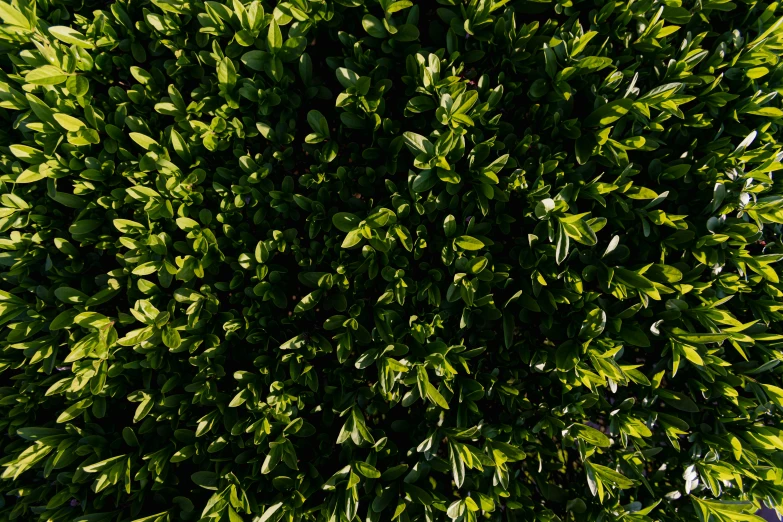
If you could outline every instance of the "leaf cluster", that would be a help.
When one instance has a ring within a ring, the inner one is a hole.
[[[764,0],[112,0],[0,0],[0,505],[0,522],[304,522],[651,521],[758,522],[762,505],[783,511],[783,240],[783,162],[783,15],[780,3]]]

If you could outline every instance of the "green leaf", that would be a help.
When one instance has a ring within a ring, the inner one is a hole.
[[[191,155],[189,147],[187,143],[179,133],[176,129],[172,129],[170,137],[171,141],[172,147],[177,155],[184,161],[189,163],[191,160]]]
[[[362,25],[365,31],[371,36],[377,38],[385,38],[388,34],[386,30],[381,21],[377,18],[371,15],[367,14],[362,19]]]
[[[650,347],[650,340],[644,331],[636,324],[631,323],[629,324],[624,322],[620,331],[620,336],[624,342],[628,343],[629,345],[641,347]]]
[[[575,141],[575,153],[577,161],[580,165],[584,165],[590,159],[593,150],[596,144],[595,138],[590,134],[583,134]]]
[[[452,474],[456,487],[460,488],[464,482],[466,470],[465,469],[465,464],[456,445],[449,441],[449,459],[451,466]]]
[[[420,34],[418,29],[415,25],[409,24],[403,24],[397,28],[397,32],[392,35],[392,39],[404,42],[409,42],[414,41],[418,39]]]
[[[146,231],[146,227],[140,223],[131,220],[121,219],[115,219],[113,222],[114,227],[119,231],[123,233],[143,232]]]
[[[9,148],[10,152],[16,157],[27,163],[36,164],[44,163],[47,159],[45,154],[41,150],[31,147],[23,145],[11,145]]]
[[[565,372],[572,370],[579,363],[579,345],[571,341],[566,341],[559,346],[556,351],[556,365],[558,370]]]
[[[274,54],[281,50],[283,45],[283,40],[282,33],[278,24],[276,20],[273,18],[268,28],[267,39],[267,46],[270,52]]]
[[[77,118],[61,113],[55,113],[53,116],[59,125],[67,131],[74,132],[86,127],[86,126],[82,121]]]
[[[65,303],[78,304],[85,303],[90,297],[78,290],[68,287],[60,287],[53,291],[56,298]]]
[[[83,399],[73,404],[60,413],[55,422],[58,424],[68,422],[80,416],[92,403],[92,399]]]
[[[761,384],[762,387],[769,398],[777,407],[783,408],[783,388],[776,386],[768,384]]]
[[[584,73],[594,73],[612,65],[613,61],[610,57],[604,57],[591,56],[580,59],[576,64],[577,68]]]
[[[440,407],[440,408],[448,410],[449,406],[448,403],[439,391],[431,383],[427,382],[426,385],[426,394],[430,401]]]
[[[155,140],[144,134],[136,132],[129,133],[129,137],[141,147],[146,150],[156,146],[159,147],[159,144]]]
[[[235,86],[237,79],[237,74],[232,60],[228,58],[224,58],[218,65],[217,74],[219,83],[222,88],[227,91]]]
[[[497,450],[504,454],[508,461],[514,462],[526,459],[526,454],[518,448],[516,446],[502,442],[492,440],[492,447]]]
[[[266,65],[270,59],[270,55],[262,51],[254,50],[243,54],[240,60],[244,65],[253,70],[258,71],[264,71]]]
[[[380,478],[381,474],[376,468],[367,463],[362,461],[355,462],[355,466],[359,473],[360,473],[367,478],[371,479]]]
[[[67,26],[50,26],[47,31],[57,39],[67,44],[71,44],[81,48],[88,49],[94,48],[93,43],[88,40],[83,34]]]
[[[320,111],[314,110],[308,111],[307,120],[314,133],[316,133],[321,140],[330,138],[330,133],[328,123]]]
[[[567,259],[570,247],[570,243],[569,234],[565,230],[563,223],[558,223],[558,228],[556,238],[556,245],[555,260],[558,265],[562,264]]]
[[[338,80],[343,87],[347,89],[355,87],[360,77],[357,73],[352,70],[345,68],[338,68],[336,71],[336,76]]]
[[[431,170],[424,170],[414,178],[412,185],[412,190],[417,193],[426,192],[432,189],[438,182],[439,178],[435,171]]]
[[[406,109],[409,111],[416,113],[420,113],[435,109],[436,105],[435,101],[429,96],[415,96],[407,102]]]
[[[282,50],[278,54],[279,58],[284,62],[290,62],[299,58],[302,54],[308,43],[305,37],[298,36],[296,37],[291,37],[284,41]]]
[[[456,220],[453,215],[448,215],[444,220],[443,227],[444,225],[444,231],[447,237],[452,237],[456,232],[457,228],[456,224]]]
[[[612,442],[610,438],[600,431],[584,424],[575,423],[569,428],[574,437],[581,439],[590,444],[598,447],[607,448],[611,446]]]
[[[461,179],[460,175],[453,171],[448,170],[441,168],[437,168],[435,169],[438,179],[450,184],[456,184],[460,183]]]
[[[321,290],[316,290],[303,297],[301,301],[296,305],[294,309],[294,313],[301,313],[305,311],[309,310],[313,308],[317,305],[322,292]]]
[[[761,66],[762,67],[756,67],[748,69],[745,73],[746,77],[750,79],[757,79],[761,78],[765,76],[770,72],[769,68]]]
[[[387,6],[385,7],[385,11],[390,14],[394,14],[395,13],[413,6],[413,2],[409,0],[398,0],[391,2],[387,2]]]
[[[677,328],[673,328],[671,334],[676,339],[688,343],[697,343],[701,344],[712,343],[719,343],[725,340],[729,337],[728,334],[716,333],[691,333]]]
[[[201,487],[206,489],[217,490],[218,477],[215,472],[204,471],[200,471],[192,474],[191,479],[195,484]]]
[[[607,317],[605,311],[599,308],[593,308],[588,311],[580,330],[580,337],[591,339],[598,337],[604,330],[607,322]]]
[[[609,483],[618,488],[623,489],[634,487],[635,482],[614,470],[610,468],[590,462],[586,462],[586,467],[590,468],[602,481]]]
[[[368,125],[368,121],[356,115],[351,113],[343,112],[340,116],[341,121],[347,128],[354,129],[365,129]]]
[[[335,227],[342,232],[349,232],[353,230],[358,226],[361,221],[356,215],[349,213],[345,212],[341,212],[336,214],[332,217],[332,222]]]
[[[68,77],[68,75],[55,66],[49,65],[44,65],[27,73],[25,77],[25,82],[35,85],[58,85],[66,81]]]
[[[283,502],[278,502],[266,508],[263,513],[258,519],[258,522],[266,522],[273,519],[278,512],[279,512],[283,506]]]
[[[666,404],[678,410],[690,413],[695,413],[699,412],[699,408],[690,397],[682,393],[668,390],[658,389],[656,391]]]
[[[624,98],[607,103],[595,110],[589,115],[585,119],[583,123],[584,127],[590,127],[605,126],[615,122],[630,111],[633,104],[632,100]]]
[[[352,230],[348,232],[341,245],[342,248],[346,249],[351,248],[357,245],[361,242],[363,237],[359,230]]]
[[[284,72],[284,68],[281,59],[276,56],[271,56],[264,64],[264,69],[271,78],[278,82],[282,80]]]
[[[465,250],[473,251],[482,249],[485,246],[483,242],[471,236],[464,235],[455,239],[455,244],[459,247]]]
[[[504,345],[505,343],[506,348],[510,348],[512,346],[513,342],[515,324],[514,317],[510,312],[504,312],[503,317]]]
[[[62,329],[72,325],[74,322],[75,317],[79,314],[78,310],[73,309],[69,309],[60,313],[53,319],[49,325],[49,330],[54,331]]]
[[[418,134],[411,132],[403,132],[403,138],[406,145],[414,154],[424,154],[431,155],[434,151],[434,147],[427,138]]]
[[[12,5],[4,1],[0,1],[0,19],[2,19],[4,23],[24,28],[25,29],[31,29],[31,25],[27,18],[16,8]]]

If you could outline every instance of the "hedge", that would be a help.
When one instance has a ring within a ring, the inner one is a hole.
[[[732,521],[759,522],[763,505],[783,512],[783,331],[781,138],[783,81],[783,5],[770,0],[290,0],[276,3],[268,0],[0,0],[0,456],[0,521],[137,522]]]

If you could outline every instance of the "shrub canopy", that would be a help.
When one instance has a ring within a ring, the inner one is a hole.
[[[441,0],[434,2],[347,0],[232,1],[170,0],[0,0],[0,118],[0,373],[1,521],[81,522],[624,521],[756,522],[759,506],[783,506],[782,282],[783,186],[776,176],[781,164],[783,18],[779,2],[747,0]]]

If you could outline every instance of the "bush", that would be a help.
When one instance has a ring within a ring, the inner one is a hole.
[[[781,165],[783,19],[779,3],[722,0],[526,1],[290,0],[286,2],[173,0],[96,1],[0,0],[2,50],[0,82],[0,325],[1,520],[99,522],[252,521],[756,521],[760,506],[783,507],[783,366],[783,284],[780,275],[783,186],[775,175]]]

